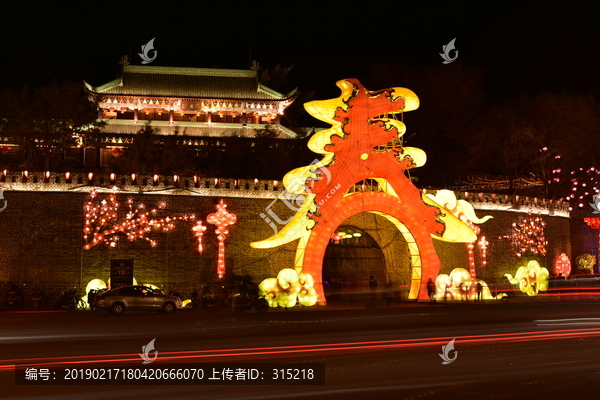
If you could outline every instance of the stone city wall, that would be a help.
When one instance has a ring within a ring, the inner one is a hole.
[[[263,217],[268,209],[283,223],[295,213],[288,207],[296,203],[278,198],[282,192],[281,183],[276,181],[226,180],[211,178],[175,177],[92,176],[85,174],[42,174],[13,175],[0,173],[0,184],[7,206],[0,214],[0,287],[5,287],[9,280],[30,286],[55,289],[85,285],[93,278],[109,279],[110,259],[133,259],[137,283],[150,283],[169,289],[176,286],[186,294],[192,286],[215,281],[218,244],[214,226],[206,222],[207,215],[216,211],[216,204],[223,198],[229,212],[237,214],[237,223],[231,226],[225,242],[227,277],[249,275],[258,283],[266,278],[275,277],[282,268],[293,268],[297,242],[270,249],[255,249],[249,246],[251,242],[265,239],[284,226],[270,217],[271,227]],[[486,268],[482,267],[480,249],[475,247],[475,260],[478,277],[490,282],[499,281],[505,273],[513,274],[532,257],[514,257],[499,236],[510,235],[512,224],[527,216],[527,211],[540,212],[546,224],[547,256],[535,258],[551,271],[554,258],[563,251],[571,258],[571,243],[567,203],[551,203],[544,200],[458,193],[457,197],[471,201],[479,217],[491,214],[494,218],[481,225],[481,233],[489,242]],[[122,234],[115,249],[101,243],[88,250],[83,249],[84,206],[90,199],[89,190],[98,190],[97,201],[107,198],[114,189],[122,211],[127,208],[127,199],[132,198],[135,204],[144,203],[147,208],[154,208],[161,202],[166,202],[166,208],[159,215],[179,216],[193,214],[207,226],[203,239],[204,252],[199,255],[191,222],[178,221],[175,228],[167,233],[154,233],[149,236],[158,241],[155,248],[146,240],[129,241]],[[397,230],[385,218],[371,214],[358,214],[345,223],[366,230],[375,239],[385,258],[385,271],[376,272],[380,281],[397,286],[410,284],[411,270],[406,243]],[[455,267],[469,268],[466,245],[434,241],[441,263],[440,273],[448,273]]]

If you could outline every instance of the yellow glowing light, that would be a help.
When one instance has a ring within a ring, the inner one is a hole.
[[[360,159],[363,160],[363,161],[368,159],[369,155],[365,153],[363,153],[362,155],[361,153]]]
[[[162,290],[159,287],[153,284],[145,283],[142,284],[142,285],[150,288],[155,289]]]
[[[91,290],[96,290],[103,289],[107,288],[107,285],[103,280],[99,279],[92,279],[86,286],[85,293],[87,294]]]
[[[484,300],[501,299],[507,295],[504,293],[499,294],[494,298],[486,282],[479,279],[473,279],[468,270],[461,268],[456,268],[451,271],[450,275],[444,274],[440,274],[436,279],[435,283],[436,289],[435,298],[438,300],[449,300],[458,301],[477,300],[477,284],[480,283],[482,287],[482,294],[481,298]]]
[[[426,196],[445,208],[458,218],[462,220],[463,222],[470,221],[477,224],[481,224],[492,218],[492,216],[486,216],[482,218],[478,218],[475,213],[473,206],[465,200],[457,200],[453,191],[443,189],[445,190],[438,190],[435,196],[431,194],[427,194]]]
[[[111,279],[109,278],[108,277],[106,288],[111,289]],[[132,282],[133,285],[138,285],[136,278],[134,276],[133,280],[133,284]]]
[[[520,267],[514,277],[510,274],[504,274],[512,284],[518,284],[521,291],[529,296],[536,296],[541,291],[547,291],[548,285],[549,271],[545,268],[540,266],[538,262],[534,260],[528,262],[527,267]]]
[[[316,304],[317,300],[317,294],[314,285],[314,280],[310,274],[302,274],[293,269],[286,268],[281,270],[276,278],[266,278],[259,286],[259,295],[265,297],[270,307],[294,307],[298,301],[302,306],[312,306]]]

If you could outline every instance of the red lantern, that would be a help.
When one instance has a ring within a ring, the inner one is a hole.
[[[225,251],[224,242],[229,232],[226,226],[233,225],[237,220],[236,215],[228,212],[227,213],[226,206],[221,198],[219,205],[217,203],[217,212],[208,215],[207,220],[208,223],[213,224],[217,226],[216,232],[219,243],[217,266],[217,271],[219,279],[223,278],[225,271]]]
[[[554,271],[557,276],[562,274],[565,278],[568,277],[571,271],[571,265],[570,261],[568,257],[565,253],[563,253],[559,255],[555,261],[554,266]]]

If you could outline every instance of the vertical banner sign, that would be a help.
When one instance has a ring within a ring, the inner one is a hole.
[[[125,259],[123,260],[111,260],[111,271],[110,275],[111,283],[111,289],[129,285],[133,285],[133,259]]]

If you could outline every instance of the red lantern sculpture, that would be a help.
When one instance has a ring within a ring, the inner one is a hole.
[[[419,100],[413,92],[404,88],[393,88],[369,92],[355,78],[336,82],[342,91],[340,98],[306,103],[305,108],[313,116],[332,125],[330,129],[318,132],[311,139],[308,145],[311,150],[325,156],[320,162],[290,171],[283,180],[287,192],[304,196],[304,202],[293,219],[281,230],[267,240],[250,244],[257,249],[275,247],[299,238],[295,267],[298,272],[312,275],[319,302],[326,303],[322,282],[322,267],[325,250],[337,227],[354,215],[364,212],[378,213],[396,225],[408,243],[413,272],[410,298],[428,299],[426,284],[428,278],[438,276],[440,264],[433,245],[432,236],[445,241],[472,242],[478,238],[469,227],[432,200],[421,194],[403,172],[407,169],[422,166],[427,158],[421,149],[403,147],[399,139],[405,133],[405,125],[393,115],[418,108]],[[356,183],[371,179],[376,180],[383,191],[350,192]]]
[[[233,225],[237,220],[236,215],[228,212],[226,209],[227,205],[221,199],[219,204],[217,204],[217,212],[207,215],[207,222],[216,225],[217,227],[216,231],[219,242],[217,266],[217,272],[219,279],[223,278],[225,271],[225,249],[224,242],[229,232],[227,228],[229,225]]]
[[[565,253],[561,253],[556,259],[554,265],[554,271],[557,276],[561,274],[566,278],[567,277],[568,277],[571,271],[571,263],[568,257]]]

